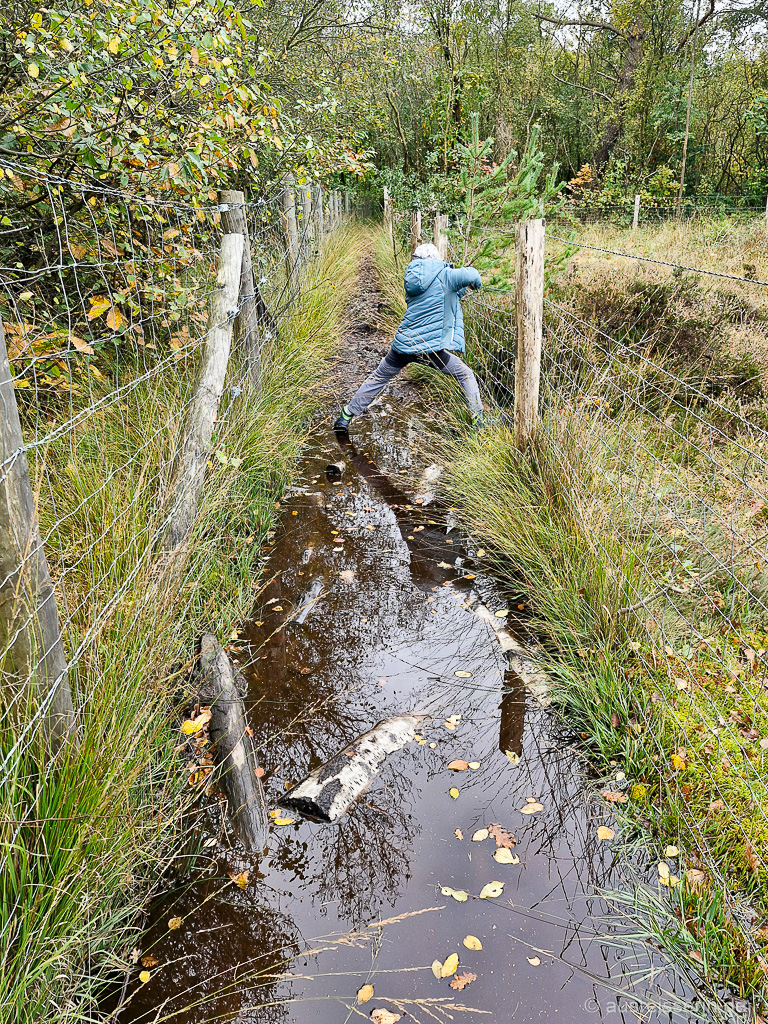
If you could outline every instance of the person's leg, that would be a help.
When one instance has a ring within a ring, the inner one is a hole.
[[[453,376],[458,382],[464,392],[473,419],[483,413],[483,406],[478,384],[473,372],[458,356],[443,349],[429,354],[429,361],[432,366],[441,372]]]
[[[348,404],[343,409],[333,428],[340,431],[346,430],[353,417],[361,415],[392,379],[396,377],[405,365],[412,361],[412,358],[390,350],[373,373],[364,381]]]

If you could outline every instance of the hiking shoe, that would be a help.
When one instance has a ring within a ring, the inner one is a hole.
[[[353,417],[346,406],[345,406],[339,414],[333,425],[333,429],[334,433],[347,434]]]

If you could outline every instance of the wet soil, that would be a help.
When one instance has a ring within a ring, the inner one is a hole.
[[[217,835],[214,808],[199,839],[203,852],[196,871],[158,904],[143,952],[155,958],[148,984],[138,984],[120,1022],[138,1021],[345,1022],[384,1009],[416,1022],[480,1020],[500,1021],[699,1020],[684,984],[647,945],[631,942],[626,924],[598,894],[622,884],[611,843],[597,841],[597,828],[610,812],[589,798],[583,765],[559,719],[508,668],[493,630],[472,609],[478,599],[510,621],[510,629],[528,640],[524,602],[508,600],[484,574],[482,554],[464,543],[445,515],[391,483],[413,460],[412,441],[427,414],[407,388],[381,402],[354,430],[352,442],[339,446],[326,425],[318,427],[299,473],[299,483],[283,503],[282,524],[270,548],[264,588],[237,645],[248,684],[248,710],[274,820],[265,858],[248,858],[226,832]],[[338,824],[318,824],[277,808],[285,790],[385,717],[414,711],[425,716],[418,738],[390,757],[372,786]],[[493,837],[472,841],[473,833],[497,824],[512,834],[512,863],[498,863]],[[464,989],[434,975],[431,964],[457,952]],[[330,461],[344,464],[340,480],[329,480],[324,469]],[[374,997],[358,1006],[355,995],[366,984],[374,985]],[[480,898],[484,885],[503,882],[498,896]],[[447,768],[454,758],[479,764],[459,772]],[[381,342],[360,356],[361,365],[381,355]],[[468,949],[467,936],[475,936],[482,948]],[[446,889],[468,893],[460,903]]]

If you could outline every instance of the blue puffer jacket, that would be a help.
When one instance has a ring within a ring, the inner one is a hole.
[[[464,329],[461,300],[467,288],[479,289],[482,285],[480,274],[472,267],[455,268],[438,259],[413,259],[406,269],[404,280],[407,310],[395,336],[393,347],[395,351],[405,354],[418,354],[444,349],[465,352]]]

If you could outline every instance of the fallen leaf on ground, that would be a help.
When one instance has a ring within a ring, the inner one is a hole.
[[[182,921],[182,917],[174,917],[168,920],[168,930],[177,930],[181,927]]]
[[[708,808],[709,812],[718,811],[725,811],[725,803],[721,800],[716,800],[711,802]]]
[[[623,793],[606,789],[601,791],[601,796],[610,803],[625,803],[628,801],[628,797]]]
[[[523,808],[522,807],[519,812],[527,815],[543,811],[544,808],[542,804],[535,801],[527,803]]]
[[[687,763],[684,758],[677,754],[673,754],[671,758],[671,762],[672,766],[675,770],[683,770],[687,767]]]
[[[452,979],[449,984],[451,988],[456,990],[461,991],[470,984],[477,978],[476,974],[466,971],[464,971]]]
[[[238,873],[228,872],[229,876],[236,885],[242,889],[243,889],[247,886],[250,872],[246,870]]]
[[[472,836],[472,841],[475,842],[483,841],[489,837],[489,830],[486,828],[482,828],[477,830],[476,830]]]
[[[463,840],[463,833],[461,829],[457,828],[456,828],[454,832],[455,837],[459,839],[459,840]]]
[[[459,961],[459,957],[457,953],[452,953],[446,958],[441,967],[441,977],[444,978],[454,974],[458,966]]]
[[[401,1015],[392,1012],[386,1009],[374,1009],[371,1013],[371,1020],[376,1024],[394,1024],[401,1019]]]
[[[664,880],[669,879],[670,875],[670,870],[669,866],[666,862],[662,861],[658,863],[657,868],[658,874],[660,879]]]
[[[685,878],[689,885],[694,888],[698,888],[704,885],[706,878],[705,872],[699,869],[690,868],[685,871]]]
[[[477,557],[483,557],[485,554],[485,550],[481,548],[479,549],[478,549],[476,553]]]
[[[467,935],[463,940],[463,944],[467,949],[476,950],[482,950],[482,944],[480,940],[475,936],[471,935]]]
[[[533,966],[538,966],[542,963],[538,955],[533,957],[527,957],[528,962]]]
[[[513,865],[519,863],[519,857],[511,853],[510,849],[506,848],[495,849],[493,854],[493,858],[497,863]]]
[[[460,759],[457,759],[450,762],[447,767],[452,770],[457,771],[462,771],[466,770],[468,766],[468,762]]]
[[[493,881],[486,884],[482,889],[479,895],[481,899],[501,897],[504,887],[504,883],[499,881]]]
[[[471,678],[471,673],[464,670],[456,670],[454,674],[456,677],[463,678]]]
[[[495,612],[495,617],[503,618],[508,616],[509,612],[508,609],[502,609]]]
[[[459,794],[459,790],[455,787],[451,787],[449,791],[449,795],[454,799],[458,798]]]
[[[607,840],[611,840],[615,837],[615,833],[613,829],[604,825],[600,825],[597,830],[597,837],[599,841]]]
[[[477,770],[481,767],[481,763],[477,761],[473,761],[468,763],[468,767],[472,770]]]
[[[678,848],[674,845],[670,845],[665,848],[664,854],[665,858],[674,858],[678,856],[679,852]]]
[[[436,979],[440,979],[441,977],[442,962],[437,959],[433,961],[431,966],[432,972]]]
[[[366,984],[360,988],[357,994],[357,1000],[358,1004],[362,1004],[368,1001],[373,997],[374,991],[374,987],[370,984]]]
[[[515,836],[510,832],[497,823],[492,823],[487,830],[489,836],[495,839],[497,847],[510,849],[516,844]]]
[[[184,721],[181,728],[184,735],[194,735],[207,725],[210,721],[212,716],[210,710],[205,710],[193,719],[189,719]]]
[[[465,890],[456,890],[450,887],[441,887],[441,893],[446,896],[450,896],[458,902],[464,902],[468,899],[469,895]]]

